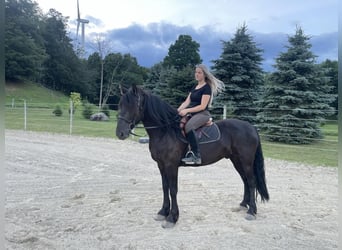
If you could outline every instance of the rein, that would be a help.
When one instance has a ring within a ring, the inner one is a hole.
[[[156,126],[136,126],[135,122],[133,121],[135,120],[130,121],[125,118],[121,116],[118,116],[119,121],[120,119],[124,121],[129,125],[130,131],[129,133],[132,135],[140,137],[143,137],[140,135],[138,135],[131,131],[135,128],[143,128],[147,130],[150,129],[156,129],[166,127],[176,122],[175,120],[173,123],[169,123],[164,125]]]

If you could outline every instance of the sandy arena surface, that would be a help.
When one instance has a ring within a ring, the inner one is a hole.
[[[228,160],[222,160],[214,165],[197,168],[181,168],[179,172],[179,189],[178,196],[180,219],[173,229],[163,229],[160,222],[154,221],[153,216],[160,210],[162,203],[161,179],[156,163],[151,159],[147,145],[128,140],[122,141],[113,139],[89,138],[74,136],[6,130],[6,212],[5,239],[6,249],[87,249],[230,249],[235,250],[244,249],[311,249],[337,249],[338,235],[338,177],[337,168],[327,167],[316,167],[270,159],[265,160],[267,182],[271,200],[267,203],[257,202],[258,213],[256,221],[244,220],[245,212],[232,212],[242,199],[243,187],[239,175]]]

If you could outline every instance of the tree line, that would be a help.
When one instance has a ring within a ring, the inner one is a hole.
[[[75,47],[67,31],[68,18],[52,8],[46,15],[33,0],[5,0],[6,21],[5,26],[5,75],[7,81],[32,81],[43,85],[51,89],[60,91],[68,95],[72,92],[79,92],[84,100],[102,106],[110,104],[117,104],[120,96],[119,85],[137,84],[157,95],[176,107],[183,101],[194,84],[194,66],[202,62],[199,52],[200,44],[187,35],[181,34],[174,43],[170,45],[167,56],[160,62],[149,68],[140,66],[133,55],[112,52],[106,45],[106,41],[98,37],[94,42],[97,50],[86,58],[82,57],[82,52]],[[222,52],[219,58],[212,61],[211,71],[225,83],[225,91],[214,99],[212,114],[219,118],[220,110],[225,105],[230,116],[249,121],[265,132],[268,140],[290,143],[309,143],[315,139],[322,137],[320,126],[326,118],[337,114],[337,61],[327,60],[321,63],[316,62],[317,56],[311,52],[310,36],[305,35],[301,27],[296,27],[294,35],[288,36],[288,43],[285,48],[275,59],[274,72],[268,73],[262,70],[262,51],[255,42],[245,24],[237,29],[232,39],[222,42]]]

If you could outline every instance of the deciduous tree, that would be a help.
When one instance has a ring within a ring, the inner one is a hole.
[[[181,70],[186,67],[190,66],[190,67],[195,65],[201,63],[202,61],[199,54],[199,50],[200,44],[195,41],[193,41],[191,36],[189,35],[180,35],[173,45],[169,46],[168,55],[164,58],[163,62],[166,67],[173,67],[177,70]]]
[[[22,0],[7,0],[5,3],[6,20],[5,25],[5,75],[7,80],[24,80],[39,81],[41,75],[42,65],[47,56],[45,50],[44,41],[41,32],[44,24],[42,20],[43,15],[37,4],[29,0],[24,1]]]

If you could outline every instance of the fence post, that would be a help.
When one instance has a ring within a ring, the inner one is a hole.
[[[71,99],[70,102],[70,123],[69,130],[70,136],[72,133],[72,128],[73,114],[73,103]]]
[[[25,132],[27,128],[27,109],[26,100],[24,100],[24,128]]]
[[[226,119],[226,115],[227,107],[228,106],[224,105],[223,110],[223,119]]]

